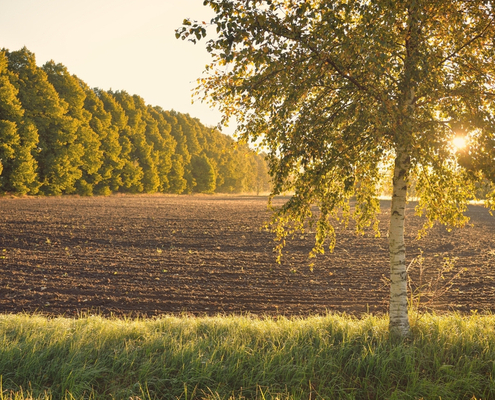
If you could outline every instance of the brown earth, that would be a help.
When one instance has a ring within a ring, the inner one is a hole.
[[[269,217],[266,197],[176,196],[140,196],[20,198],[0,197],[0,313],[28,312],[72,316],[87,312],[118,315],[151,316],[167,313],[211,314],[250,313],[261,315],[304,315],[336,311],[356,314],[385,312],[388,304],[388,256],[386,236],[389,202],[382,201],[381,238],[375,238],[372,232],[359,236],[343,228],[337,229],[337,245],[334,253],[318,257],[311,273],[307,256],[313,243],[310,235],[299,235],[288,247],[280,265],[275,262],[273,234],[260,228]],[[470,206],[468,214],[471,218],[472,226],[447,232],[443,227],[434,227],[425,239],[416,240],[415,235],[423,221],[413,215],[414,204],[409,204],[407,230],[408,259],[412,260],[422,249],[425,267],[430,268],[422,280],[428,282],[436,276],[435,268],[443,264],[445,257],[458,257],[453,271],[447,273],[442,285],[461,268],[466,270],[449,291],[433,303],[436,309],[468,312],[474,310],[495,310],[495,220],[483,206]],[[415,283],[419,282],[417,267],[412,273]],[[277,199],[278,205],[285,199]]]

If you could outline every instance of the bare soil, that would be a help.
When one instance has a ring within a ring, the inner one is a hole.
[[[388,304],[388,246],[386,237],[390,202],[383,201],[380,228],[382,235],[377,239],[372,231],[358,237],[351,229],[338,228],[336,250],[316,258],[314,270],[310,270],[307,256],[313,244],[312,235],[299,235],[288,245],[281,264],[277,264],[272,233],[259,228],[270,218],[266,197],[179,196],[150,195],[146,196],[0,198],[0,313],[36,312],[51,315],[76,316],[87,312],[120,316],[150,316],[186,313],[195,315],[245,313],[261,315],[307,315],[334,311],[354,314],[386,312]],[[425,272],[423,283],[436,278],[435,269],[443,264],[445,258],[457,258],[454,268],[439,287],[460,269],[465,270],[449,291],[430,304],[438,311],[453,310],[464,312],[479,310],[495,311],[495,218],[482,206],[470,206],[471,226],[449,232],[443,227],[434,227],[426,238],[418,241],[414,237],[424,221],[413,215],[415,203],[410,203],[407,212],[407,241],[409,261],[423,252]],[[417,284],[420,280],[417,267],[411,274]],[[280,205],[286,199],[280,198],[275,202]]]

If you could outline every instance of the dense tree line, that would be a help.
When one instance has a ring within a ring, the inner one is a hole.
[[[79,78],[69,73],[66,67],[51,61],[40,67],[36,66],[35,54],[24,48],[18,51],[0,50],[0,192],[53,195],[76,193],[82,195],[100,194],[105,195],[117,192],[134,193],[233,193],[266,191],[270,189],[267,164],[263,155],[257,154],[244,145],[233,146],[233,139],[187,115],[146,104],[141,97],[121,91],[107,91],[91,88]]]

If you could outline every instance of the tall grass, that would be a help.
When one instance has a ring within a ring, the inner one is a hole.
[[[107,319],[93,315],[75,319],[22,315],[0,315],[0,374],[2,387],[0,399],[185,399],[470,399],[474,398],[495,399],[495,316],[425,315],[413,317],[413,336],[402,342],[390,340],[387,333],[387,318],[370,316],[359,319],[343,315],[331,315],[296,319],[278,318],[262,319],[248,316],[188,317],[167,316],[159,319]]]

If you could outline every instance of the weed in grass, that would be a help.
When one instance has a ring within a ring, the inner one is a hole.
[[[409,308],[419,312],[432,311],[435,303],[451,289],[454,284],[462,275],[467,270],[462,268],[455,271],[455,263],[458,258],[445,258],[440,267],[436,266],[425,266],[423,254],[420,248],[420,254],[412,260],[407,268],[408,276],[409,302]],[[418,277],[415,279],[411,278],[413,273]]]

